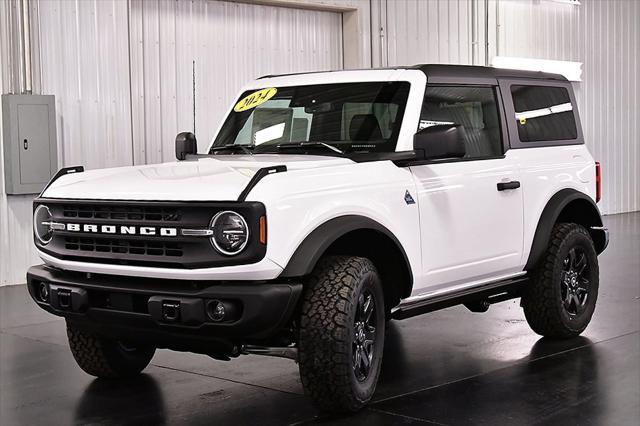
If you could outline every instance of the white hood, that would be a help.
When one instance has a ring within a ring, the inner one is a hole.
[[[333,157],[264,154],[252,156],[239,155],[201,158],[192,160],[151,165],[123,167],[88,171],[66,175],[58,179],[44,192],[43,197],[51,198],[82,199],[184,201],[231,201],[236,200],[255,172],[261,168],[276,165],[286,165],[289,170],[295,170],[333,166],[352,163],[349,159]]]

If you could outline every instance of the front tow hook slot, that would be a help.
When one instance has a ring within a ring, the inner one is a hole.
[[[162,317],[163,321],[170,322],[178,322],[180,319],[180,301],[162,301]]]
[[[59,289],[57,293],[59,307],[66,310],[71,309],[72,306],[71,291],[67,289]]]
[[[77,312],[83,312],[87,310],[88,306],[88,295],[86,290],[74,287],[60,286],[53,284],[49,284],[49,293],[48,291],[51,306],[56,309],[64,311]]]
[[[206,319],[205,309],[203,300],[198,298],[178,297],[170,297],[158,295],[150,297],[148,303],[148,311],[150,315],[156,322],[175,325],[188,325],[193,326],[202,324]]]

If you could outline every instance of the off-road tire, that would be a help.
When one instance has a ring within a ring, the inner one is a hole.
[[[299,344],[299,366],[302,383],[306,394],[310,396],[317,407],[324,412],[334,413],[355,412],[370,400],[375,390],[380,372],[384,342],[385,317],[384,299],[381,282],[377,270],[370,260],[360,257],[338,256],[331,256],[321,259],[306,283],[300,321]],[[366,377],[358,379],[354,361],[358,336],[358,326],[354,323],[360,317],[361,295],[374,298],[374,311],[370,318],[375,327],[372,349],[372,358]]]
[[[116,341],[104,338],[88,332],[77,329],[73,324],[67,322],[67,334],[70,348],[74,358],[79,366],[88,374],[101,378],[115,379],[131,377],[139,374],[150,362],[155,352],[155,347],[128,347]]]
[[[559,223],[554,226],[547,248],[540,261],[531,272],[531,282],[523,289],[522,306],[528,323],[534,332],[543,336],[556,339],[565,339],[575,337],[584,331],[591,319],[596,306],[599,282],[598,277],[599,273],[597,256],[593,242],[588,232],[583,226],[572,223]],[[565,260],[572,248],[577,248],[584,254],[588,263],[589,283],[586,302],[581,313],[572,315],[568,312],[563,303],[563,271],[566,265]]]

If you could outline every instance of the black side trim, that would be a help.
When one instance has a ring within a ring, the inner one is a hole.
[[[392,232],[382,225],[375,221],[366,217],[354,215],[348,215],[332,219],[321,225],[308,235],[296,250],[282,273],[279,277],[297,277],[310,274],[313,270],[317,262],[329,247],[339,238],[351,231],[368,229],[377,231],[385,235],[395,243],[397,249],[401,252],[405,262],[410,284],[413,283],[413,279],[409,260],[402,245]]]
[[[361,152],[347,153],[346,159],[347,158],[357,163],[380,161],[391,161],[395,163],[409,161],[415,159],[415,151],[395,151],[393,152]]]
[[[477,157],[471,158],[467,157],[459,158],[447,158],[439,160],[417,160],[399,161],[395,161],[395,164],[401,167],[431,165],[448,163],[489,160],[504,159],[506,155],[499,155],[497,156]]]
[[[522,286],[528,282],[528,277],[525,276],[512,279],[503,280],[490,283],[476,287],[465,289],[455,292],[402,305],[402,304],[392,312],[392,319],[404,319],[430,312],[461,304],[465,304],[483,300],[490,304],[496,303],[518,297],[520,297]]]
[[[592,199],[583,193],[572,189],[563,189],[558,192],[549,200],[542,213],[535,232],[529,257],[525,266],[525,270],[531,270],[537,263],[542,256],[548,244],[553,226],[557,222],[566,206],[573,201],[580,200],[588,207],[580,212],[587,223],[579,223],[583,225],[591,232],[591,227],[602,227],[602,219],[598,207]],[[604,248],[596,242],[596,248],[599,254]]]
[[[73,166],[69,167],[61,168],[50,180],[44,188],[39,195],[39,197],[41,197],[43,193],[47,190],[52,183],[62,176],[72,173],[79,173],[84,171],[84,167],[82,166]]]
[[[262,168],[257,171],[248,183],[244,189],[239,196],[237,201],[242,202],[246,200],[246,198],[250,192],[257,184],[261,179],[270,174],[275,173],[286,172],[288,168],[284,165],[279,165],[277,166],[271,166]]]

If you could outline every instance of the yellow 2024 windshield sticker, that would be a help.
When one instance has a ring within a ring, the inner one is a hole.
[[[265,88],[252,93],[246,96],[236,103],[234,110],[236,112],[242,112],[253,108],[267,101],[273,97],[277,92],[277,88]]]

